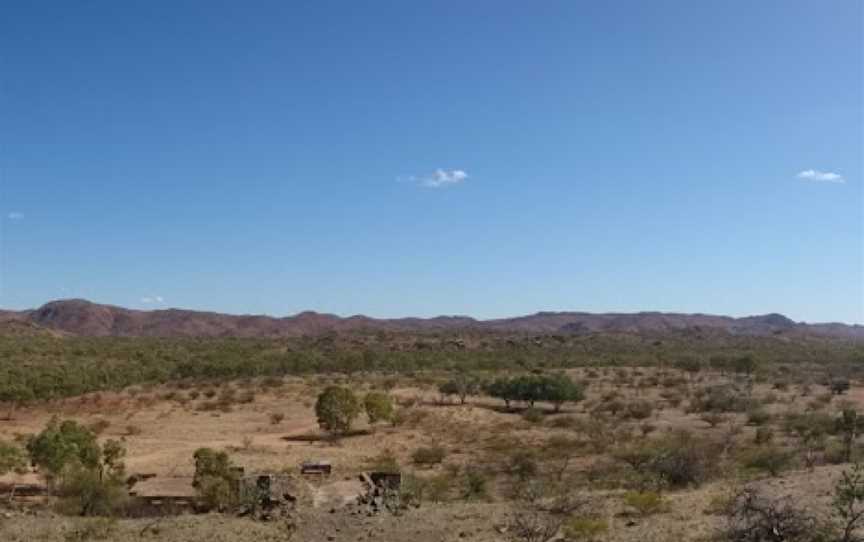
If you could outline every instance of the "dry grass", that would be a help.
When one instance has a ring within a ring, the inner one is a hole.
[[[453,491],[448,503],[423,503],[423,513],[413,513],[410,523],[387,516],[360,519],[311,508],[300,513],[292,527],[282,523],[259,524],[229,516],[164,518],[147,530],[145,520],[123,520],[91,528],[77,519],[16,513],[0,523],[0,540],[76,540],[82,530],[98,540],[97,527],[107,529],[106,540],[279,540],[285,540],[289,531],[296,530],[295,540],[324,539],[329,532],[339,540],[361,540],[373,534],[376,539],[422,541],[461,538],[480,541],[502,540],[500,531],[512,506],[508,499],[512,481],[507,465],[519,450],[536,450],[541,474],[565,478],[589,494],[609,529],[603,541],[705,540],[722,521],[713,511],[730,489],[751,479],[774,494],[791,494],[824,514],[832,485],[842,466],[822,465],[810,473],[799,464],[773,478],[742,470],[731,459],[719,476],[697,488],[663,492],[663,509],[655,514],[628,515],[625,492],[632,489],[628,467],[611,458],[616,450],[645,443],[671,431],[686,430],[698,438],[753,446],[757,429],[746,412],[725,412],[716,423],[707,423],[703,412],[687,412],[697,389],[726,380],[711,373],[683,379],[674,370],[661,374],[656,368],[628,368],[620,370],[572,370],[573,379],[590,381],[586,401],[531,421],[489,398],[472,398],[468,405],[437,405],[433,386],[415,386],[410,379],[374,376],[351,382],[358,391],[387,386],[402,406],[398,426],[356,427],[361,430],[343,442],[313,437],[319,434],[312,407],[316,395],[333,377],[289,378],[276,382],[239,383],[188,390],[156,387],[85,396],[19,410],[12,421],[0,421],[0,439],[38,432],[53,415],[72,418],[100,429],[100,438],[124,438],[128,449],[127,465],[129,472],[154,473],[159,477],[179,479],[193,474],[192,453],[201,446],[229,450],[236,463],[250,470],[295,470],[307,458],[329,459],[336,468],[331,480],[340,483],[384,453],[410,471],[413,453],[419,448],[436,446],[446,451],[443,464],[424,467],[422,476],[461,472],[475,464],[493,481],[490,501],[460,502]],[[785,413],[817,409],[832,414],[845,405],[864,409],[864,389],[856,386],[840,399],[828,396],[825,387],[812,384],[807,391],[793,384],[777,390],[767,382],[755,385],[753,396],[763,401],[759,426],[773,427],[774,445],[792,449],[796,442],[779,428]],[[619,400],[624,407],[610,410],[606,405]],[[215,401],[222,407],[201,408]]]

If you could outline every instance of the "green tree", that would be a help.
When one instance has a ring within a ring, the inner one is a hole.
[[[87,516],[112,514],[120,508],[126,496],[124,479],[125,467],[123,460],[127,451],[120,441],[108,440],[102,447],[98,443],[94,432],[73,420],[59,421],[56,417],[51,419],[43,431],[31,437],[26,446],[32,463],[41,469],[46,479],[55,489],[66,505],[74,508],[76,514]]]
[[[26,465],[25,457],[23,452],[19,447],[7,442],[0,440],[0,476],[8,473],[12,471],[16,471],[24,468]]]
[[[31,388],[14,375],[6,374],[4,377],[5,382],[0,387],[0,403],[4,403],[8,407],[7,414],[7,419],[12,419],[15,410],[24,404],[33,400],[35,396]]]
[[[454,395],[459,397],[461,404],[466,404],[468,396],[477,394],[480,389],[480,383],[478,379],[469,374],[459,373],[454,377],[447,381],[439,385],[438,389],[441,394],[445,396],[449,396]]]
[[[200,448],[193,453],[195,471],[193,479],[193,485],[206,508],[224,511],[236,505],[239,497],[239,472],[232,463],[227,453],[214,450],[210,448]]]
[[[392,398],[388,394],[381,392],[368,392],[364,398],[364,407],[369,423],[372,424],[382,421],[390,421],[394,415],[394,410]]]
[[[494,398],[504,400],[506,409],[510,409],[511,403],[516,400],[518,400],[516,387],[512,384],[512,379],[505,377],[499,377],[489,382],[483,387],[486,394]]]
[[[574,382],[564,374],[562,373],[543,377],[540,387],[540,395],[541,399],[552,403],[556,412],[560,410],[561,405],[566,402],[578,402],[584,399],[584,391],[582,387]]]
[[[45,429],[37,435],[31,436],[26,446],[27,450],[34,465],[41,469],[47,480],[52,483],[63,477],[66,469],[80,467],[90,470],[98,470],[102,457],[101,450],[94,433],[84,426],[72,420],[65,420],[61,422],[55,416],[49,422]]]
[[[337,386],[329,386],[318,396],[315,406],[316,416],[320,427],[324,430],[334,434],[344,434],[348,432],[361,410],[360,402],[350,389]]]

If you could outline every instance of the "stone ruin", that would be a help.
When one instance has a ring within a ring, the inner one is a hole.
[[[369,516],[385,511],[395,514],[401,513],[402,507],[401,497],[402,477],[401,473],[381,472],[372,472],[368,473],[361,473],[359,477],[364,486],[365,492],[358,496],[356,503]]]
[[[261,473],[253,475],[244,476],[239,480],[238,495],[240,503],[240,515],[253,517],[259,520],[266,521],[288,516],[295,511],[300,497],[300,485],[292,476],[285,474]]]

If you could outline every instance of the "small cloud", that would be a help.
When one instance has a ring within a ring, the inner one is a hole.
[[[818,182],[845,183],[845,178],[840,174],[832,172],[823,172],[818,170],[811,169],[807,170],[804,170],[798,173],[797,178],[801,179]]]
[[[148,296],[146,297],[142,297],[140,301],[144,304],[160,304],[164,302],[164,298],[161,296]]]
[[[458,169],[450,170],[438,169],[430,174],[418,177],[414,176],[409,177],[407,181],[429,188],[439,188],[459,184],[465,181],[469,176],[464,170]]]
[[[8,213],[7,218],[11,221],[18,221],[23,220],[25,215],[23,213],[19,212],[12,212]]]

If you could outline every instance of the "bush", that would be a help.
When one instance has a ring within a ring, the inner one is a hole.
[[[857,534],[864,522],[864,467],[860,464],[854,464],[850,470],[845,470],[841,473],[841,477],[835,485],[832,506],[834,514],[841,524],[842,537],[839,542],[854,542],[862,539]]]
[[[794,453],[775,446],[767,445],[769,446],[761,446],[744,452],[742,462],[745,467],[754,470],[767,472],[772,476],[776,476],[783,470],[787,468],[791,465],[794,458]]]
[[[715,412],[707,412],[699,416],[701,420],[709,424],[710,427],[713,428],[717,426],[726,421],[727,417],[723,414]]]
[[[807,510],[798,508],[788,499],[771,499],[764,497],[752,488],[746,488],[734,498],[727,514],[726,525],[719,534],[718,539],[733,542],[826,542],[830,539],[825,530]]]
[[[65,542],[85,542],[114,539],[117,525],[117,520],[113,518],[90,518],[77,520],[73,529],[65,532],[63,538]]]
[[[643,420],[651,417],[654,408],[651,402],[643,400],[639,401],[633,401],[627,404],[625,412],[626,413],[626,417],[638,420]]]
[[[14,471],[18,472],[23,470],[26,466],[26,460],[23,451],[17,446],[0,440],[0,476],[4,475],[10,472]]]
[[[480,390],[480,381],[471,375],[461,373],[452,379],[440,384],[437,389],[441,395],[447,397],[455,395],[459,397],[461,404],[465,404],[468,396],[477,394]]]
[[[739,390],[729,385],[718,385],[701,389],[697,391],[690,405],[691,412],[718,412],[722,413],[733,412],[742,412],[749,406],[745,398]]]
[[[487,478],[482,471],[475,467],[469,467],[462,473],[462,497],[466,500],[472,500],[483,499],[488,496],[488,482]]]
[[[543,418],[543,412],[539,409],[531,407],[522,412],[522,418],[526,421],[530,423],[535,424],[542,422]]]
[[[431,466],[443,462],[446,455],[446,450],[439,446],[434,446],[430,447],[422,447],[415,450],[412,455],[412,460],[415,464],[425,466]]]
[[[280,412],[274,412],[269,415],[269,417],[270,423],[273,425],[277,425],[281,423],[284,419],[285,418],[285,414]]]
[[[830,383],[830,387],[831,393],[837,395],[841,395],[850,389],[850,381],[845,378],[839,378],[833,379]]]
[[[766,427],[762,426],[757,428],[754,439],[755,444],[760,445],[769,443],[773,441],[774,435],[774,431],[770,427]]]
[[[61,505],[74,515],[89,516],[113,516],[122,510],[128,498],[128,494],[120,471],[108,477],[101,474],[98,470],[81,467],[74,467],[65,476],[58,488],[58,495],[62,500]]]
[[[721,451],[720,447],[709,441],[698,440],[690,433],[686,431],[679,431],[667,436],[655,444],[654,455],[650,464],[650,470],[664,483],[673,488],[683,488],[689,486],[698,486],[709,478],[712,466],[716,464],[718,455]]]
[[[759,426],[763,425],[767,423],[771,420],[771,416],[765,409],[761,408],[754,408],[749,410],[747,415],[748,417],[748,423],[754,425]]]
[[[517,479],[521,481],[525,481],[536,476],[539,472],[539,468],[537,460],[537,453],[530,449],[516,451],[509,457],[507,468],[508,472]]]
[[[216,451],[210,448],[199,448],[193,455],[195,466],[193,485],[202,502],[208,509],[224,511],[236,505],[238,497],[237,491],[235,491],[239,478],[239,472],[235,467],[226,453]]]
[[[570,540],[588,542],[593,542],[602,538],[608,531],[608,524],[605,520],[588,518],[575,517],[569,520],[563,527],[563,532],[566,540]]]
[[[370,470],[389,473],[397,473],[402,470],[396,457],[390,449],[386,449],[379,454],[379,455],[372,458],[367,461],[367,465]]]
[[[392,399],[388,394],[380,392],[368,392],[364,398],[364,408],[370,425],[381,421],[392,421],[394,410]]]
[[[111,424],[110,421],[103,419],[99,419],[88,425],[88,429],[98,436],[102,434]]]
[[[663,510],[664,506],[664,502],[661,493],[648,491],[644,492],[629,491],[624,496],[624,500],[625,504],[633,508],[641,516],[647,516],[655,514]]]

